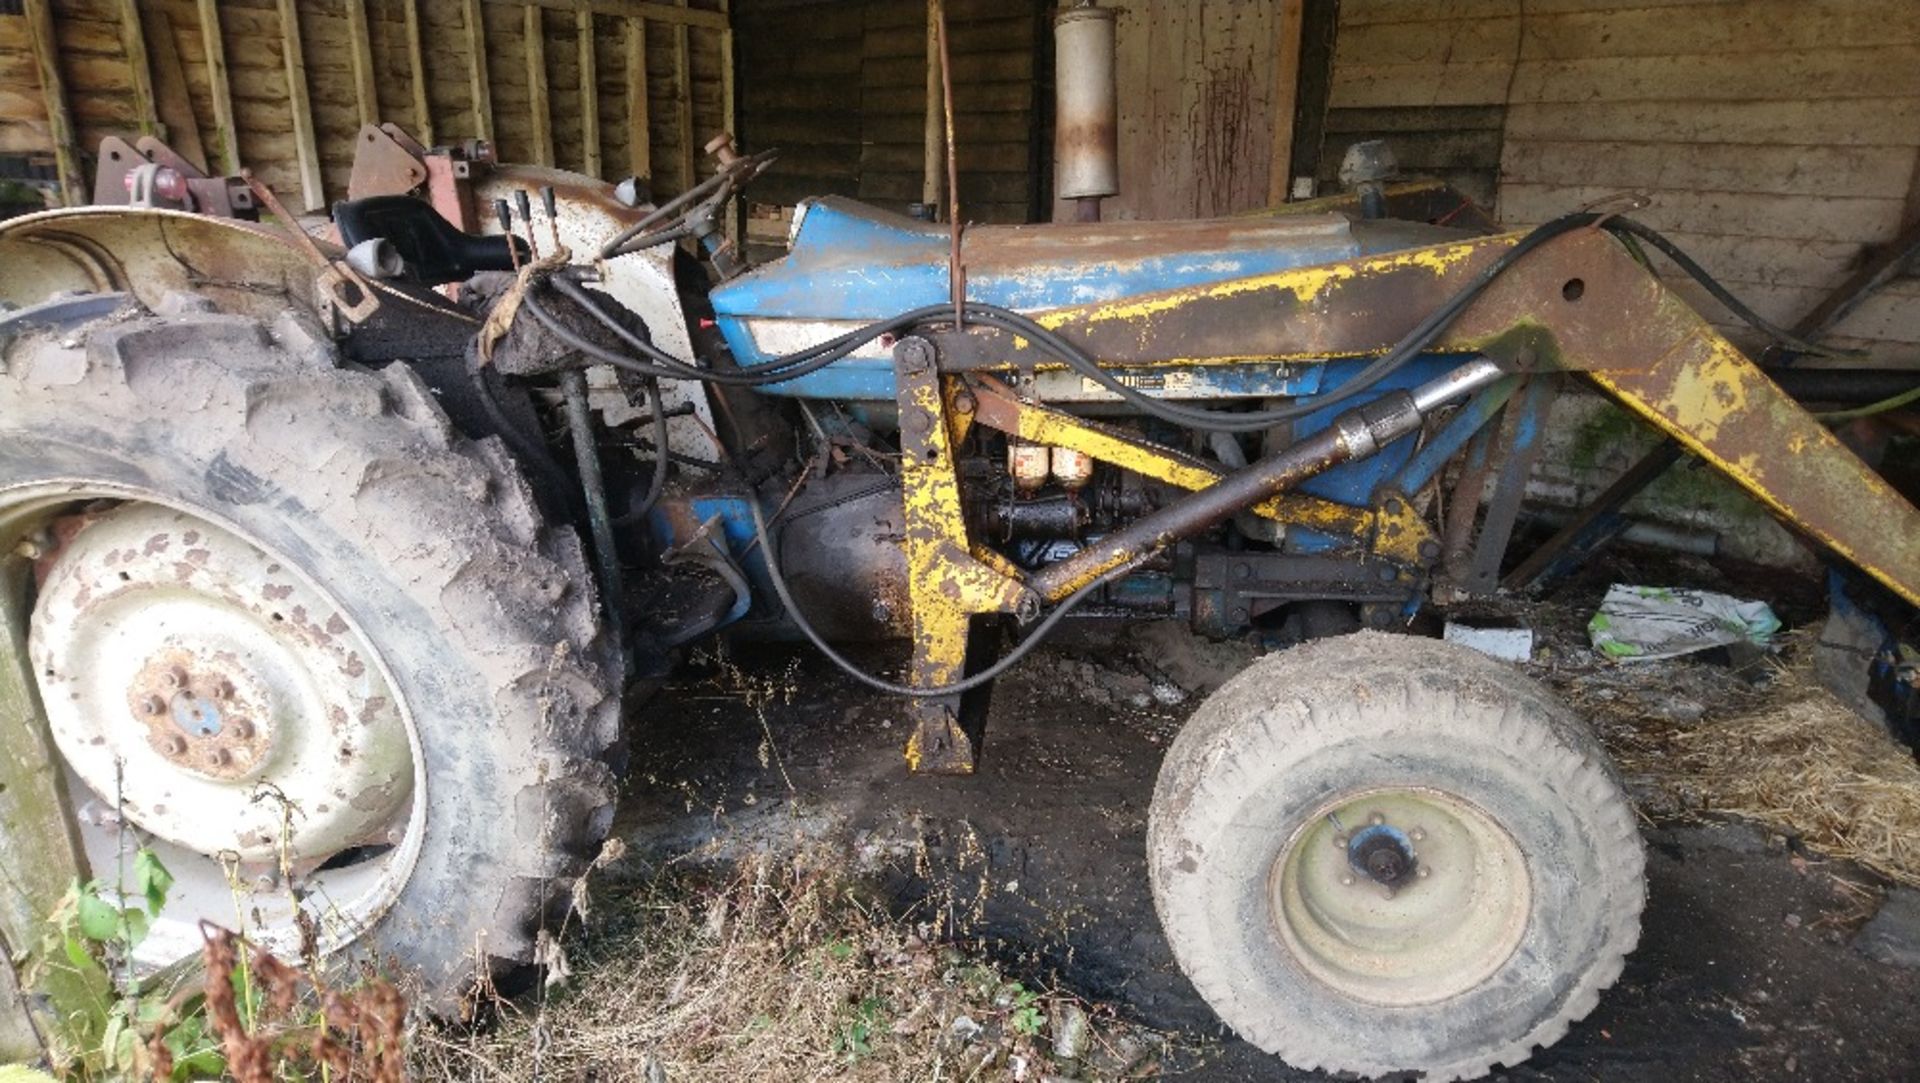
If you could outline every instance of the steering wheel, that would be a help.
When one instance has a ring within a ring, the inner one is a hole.
[[[771,166],[779,151],[771,149],[747,156],[730,156],[725,153],[715,174],[672,198],[617,235],[602,248],[601,258],[611,258],[678,241],[686,237],[700,237],[713,231],[714,219],[729,200]]]

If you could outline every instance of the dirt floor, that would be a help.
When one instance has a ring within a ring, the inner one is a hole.
[[[1180,1078],[1215,1081],[1309,1079],[1226,1034],[1178,971],[1153,916],[1142,840],[1160,752],[1206,691],[1252,656],[1252,648],[1199,642],[1169,626],[1076,628],[1017,669],[996,688],[981,771],[971,778],[908,777],[899,754],[905,736],[897,706],[860,688],[806,648],[737,647],[732,661],[674,683],[649,705],[621,825],[639,863],[726,862],[744,855],[827,843],[903,913],[937,909],[961,939],[975,941],[1008,972],[1069,989],[1176,1037]],[[1650,894],[1641,946],[1596,1012],[1557,1045],[1503,1078],[1557,1080],[1815,1080],[1920,1078],[1920,972],[1868,961],[1848,943],[1886,889],[1866,870],[1818,857],[1793,840],[1747,824],[1704,822],[1686,813],[1687,798],[1628,775],[1647,822]],[[1578,591],[1531,615],[1544,647],[1534,671],[1576,701],[1605,703],[1603,734],[1612,743],[1641,739],[1634,726],[1682,725],[1764,699],[1764,671],[1737,672],[1720,659],[1678,663],[1629,677],[1595,667],[1578,630],[1591,601]]]

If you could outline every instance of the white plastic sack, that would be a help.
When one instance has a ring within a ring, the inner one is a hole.
[[[1589,634],[1594,648],[1616,661],[1642,661],[1669,658],[1742,641],[1765,647],[1781,623],[1767,604],[1706,591],[1613,584],[1589,624]]]

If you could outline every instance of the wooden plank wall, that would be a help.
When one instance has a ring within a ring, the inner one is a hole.
[[[741,130],[751,149],[780,147],[782,159],[754,188],[754,201],[785,206],[811,195],[843,194],[898,210],[923,198],[927,90],[927,4],[923,0],[735,0],[734,19],[741,46]],[[1042,12],[1047,0],[947,0],[956,108],[960,201],[964,219],[979,222],[1030,221],[1042,194],[1035,143],[1046,88],[1036,78]]]
[[[1116,76],[1119,89],[1119,195],[1103,200],[1102,215],[1109,220],[1194,218],[1230,214],[1268,206],[1275,130],[1290,131],[1293,110],[1287,102],[1275,117],[1276,64],[1285,25],[1297,39],[1299,23],[1282,19],[1282,0],[1236,0],[1232,3],[1190,3],[1185,0],[1141,0],[1121,5],[1116,28]]]
[[[530,85],[528,26],[536,27],[553,163],[584,172],[597,160],[604,178],[625,177],[634,162],[650,162],[656,190],[669,195],[712,170],[701,148],[714,133],[731,129],[731,32],[724,0],[537,0],[297,0],[50,0],[66,97],[89,188],[93,153],[106,135],[132,136],[153,127],[178,149],[219,169],[229,130],[241,158],[294,206],[306,205],[287,56],[290,30],[298,34],[322,186],[313,207],[344,196],[362,110],[445,144],[491,134],[504,161],[534,161],[543,151]],[[24,16],[0,14],[0,153],[55,158],[56,146]],[[635,23],[644,28],[645,96],[629,95],[629,36]],[[469,12],[482,13],[485,80],[473,78]],[[124,12],[135,12],[149,59],[145,69],[131,62]],[[209,62],[206,12],[215,12],[224,67]],[[645,112],[645,148],[636,148],[628,116]],[[136,76],[150,85],[155,117],[144,118]],[[591,66],[591,96],[582,89],[583,55]],[[281,10],[296,12],[297,28],[282,22]],[[593,97],[595,125],[586,123],[587,97]]]
[[[1920,8],[1910,0],[1458,0],[1419,5],[1393,0],[1343,0],[1321,176],[1330,178],[1346,139],[1376,134],[1391,140],[1403,164],[1462,180],[1512,225],[1525,226],[1619,192],[1645,192],[1655,201],[1635,216],[1668,233],[1766,318],[1789,326],[1836,286],[1872,246],[1887,242],[1920,207]],[[1920,278],[1897,281],[1839,325],[1833,343],[1871,350],[1878,363],[1920,363]],[[1743,342],[1753,339],[1689,281],[1674,285]]]

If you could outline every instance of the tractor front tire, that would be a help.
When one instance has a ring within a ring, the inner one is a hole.
[[[233,926],[291,956],[312,935],[336,958],[364,960],[402,977],[421,1005],[445,1014],[500,971],[536,961],[542,931],[558,929],[572,881],[586,870],[611,826],[615,782],[604,760],[619,744],[620,680],[577,537],[544,522],[522,476],[496,441],[464,438],[405,364],[372,371],[340,363],[329,340],[293,312],[272,325],[203,310],[158,318],[129,301],[118,314],[25,333],[0,347],[0,544],[10,598],[31,610],[28,653],[94,876],[115,884],[114,864],[134,845],[156,849],[176,883],[140,950],[155,968],[196,950],[199,920]]]
[[[1177,959],[1202,996],[1240,1036],[1295,1066],[1370,1076],[1413,1070],[1432,1080],[1472,1079],[1552,1043],[1592,1010],[1637,941],[1644,898],[1644,855],[1633,810],[1598,744],[1584,725],[1513,667],[1437,640],[1365,633],[1320,640],[1257,662],[1205,701],[1171,746],[1159,776],[1150,816],[1148,854],[1156,907]]]

